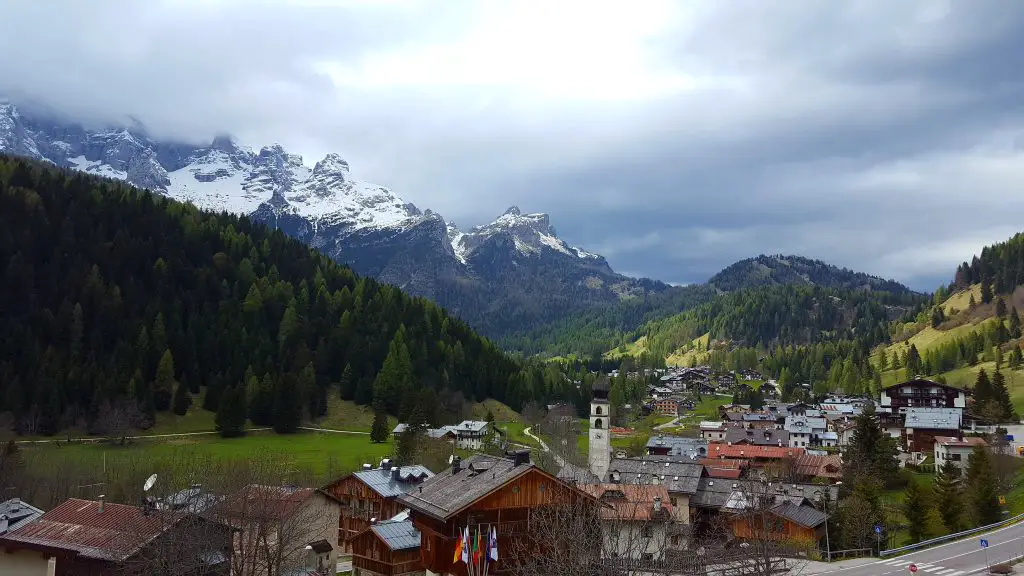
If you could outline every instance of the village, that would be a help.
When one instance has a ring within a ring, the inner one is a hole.
[[[761,381],[755,405],[729,401],[761,375],[751,372],[717,374],[707,367],[668,370],[652,376],[643,410],[672,420],[651,434],[639,452],[613,445],[613,437],[629,436],[630,429],[613,426],[608,379],[595,383],[589,405],[586,461],[549,448],[540,437],[540,448],[515,444],[492,422],[470,420],[436,429],[414,430],[402,423],[392,431],[396,439],[415,433],[452,447],[447,470],[432,470],[419,463],[383,459],[317,488],[249,482],[226,494],[195,485],[161,497],[150,496],[157,475],[147,480],[139,506],[73,498],[45,512],[15,497],[0,504],[0,573],[25,575],[96,574],[113,572],[256,576],[333,574],[344,565],[354,575],[522,574],[553,573],[767,574],[785,571],[796,562],[878,554],[888,542],[860,550],[839,550],[829,538],[829,520],[841,496],[845,449],[853,443],[857,419],[867,412],[898,447],[899,466],[919,470],[952,462],[963,470],[973,450],[998,448],[1017,457],[1021,449],[1005,431],[982,425],[972,417],[970,391],[919,378],[883,388],[877,398],[829,395],[816,401],[781,402],[776,381]],[[698,398],[728,398],[717,406],[717,417],[679,425]]]

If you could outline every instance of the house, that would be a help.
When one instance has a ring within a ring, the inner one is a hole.
[[[69,499],[62,504],[0,537],[0,573],[67,576],[113,574],[148,574],[172,562],[184,574],[228,576],[231,569],[231,529],[226,525],[188,512],[160,511],[153,507],[139,507],[91,500]]]
[[[13,498],[0,503],[0,535],[16,530],[36,520],[43,515],[43,511],[23,501],[19,498]]]
[[[478,421],[466,420],[457,425],[447,427],[455,436],[456,447],[467,450],[479,450],[483,448],[487,436],[491,431],[490,423],[486,421]]]
[[[718,407],[719,415],[724,418],[726,414],[742,414],[750,411],[750,405],[734,404],[726,404]]]
[[[934,438],[934,457],[936,467],[940,467],[948,461],[952,461],[959,467],[962,473],[966,469],[969,457],[976,447],[984,447],[988,445],[982,437],[975,437],[938,436]]]
[[[722,441],[726,434],[726,427],[724,423],[720,421],[701,421],[699,425],[702,439],[709,441]]]
[[[748,413],[742,414],[742,420],[744,428],[761,429],[776,429],[776,418],[773,414],[761,412],[756,413]]]
[[[404,512],[394,518],[369,526],[351,539],[352,549],[352,576],[419,576],[425,574],[420,554],[421,537],[409,517],[408,512]]]
[[[162,509],[175,510],[183,510],[197,514],[201,514],[211,507],[223,500],[223,497],[204,490],[200,484],[193,484],[188,488],[184,489],[174,493],[164,498],[157,502],[157,507]]]
[[[908,451],[929,453],[933,451],[936,437],[941,436],[958,436],[961,426],[962,409],[956,408],[940,408],[912,407],[905,408],[903,430],[903,435]]]
[[[883,388],[880,393],[881,397],[878,410],[897,414],[908,408],[935,408],[956,409],[962,413],[967,403],[967,397],[971,391],[928,380],[919,378],[888,386]]]
[[[606,557],[639,560],[650,562],[664,560],[666,552],[671,548],[683,548],[685,540],[674,528],[672,509],[667,490],[662,486],[626,484],[597,484],[582,487],[606,506],[599,507],[603,540],[602,552]]]
[[[849,419],[845,419],[833,422],[833,426],[837,436],[837,445],[843,447],[848,446],[852,443],[854,432],[856,428],[856,422]]]
[[[420,465],[404,466],[393,465],[390,459],[384,459],[378,468],[370,468],[368,464],[361,470],[352,473],[324,486],[322,490],[336,499],[340,504],[340,513],[337,536],[335,540],[341,552],[351,552],[350,539],[370,526],[372,519],[380,520],[393,517],[403,510],[396,502],[397,497],[413,489],[433,474],[430,470]]]
[[[712,478],[735,479],[740,479],[748,466],[748,461],[736,459],[716,458],[707,458],[700,461],[704,468],[705,475]]]
[[[679,400],[672,398],[663,398],[655,401],[654,403],[655,411],[663,415],[678,416],[679,406]]]
[[[234,576],[264,576],[299,570],[330,570],[336,568],[338,552],[337,545],[341,504],[335,497],[321,490],[291,486],[278,486],[250,484],[226,498],[207,513],[231,526],[234,530],[232,560]]]
[[[796,484],[747,480],[726,480],[710,477],[702,477],[699,483],[697,491],[691,499],[691,515],[695,533],[699,534],[714,526],[714,520],[721,518],[730,522],[735,537],[745,537],[742,527],[735,524],[733,515],[748,513],[753,509],[763,510],[785,503],[789,503],[799,506],[815,506],[827,499],[834,503],[838,498],[838,487],[809,484]]]
[[[617,458],[612,460],[609,469],[608,484],[622,484],[664,486],[669,497],[664,501],[672,505],[673,520],[681,525],[689,524],[689,499],[696,491],[699,479],[703,472],[703,466],[687,458],[665,457],[646,457],[644,458]]]
[[[820,544],[824,539],[827,514],[807,504],[795,504],[791,502],[782,502],[775,504],[769,504],[740,512],[732,516],[730,520],[734,537],[743,540],[797,540],[812,541]]]
[[[731,427],[726,429],[724,435],[720,440],[728,444],[742,444],[764,446],[790,446],[790,434],[787,430],[764,429],[747,429]]]
[[[702,438],[692,438],[673,436],[658,435],[649,438],[646,446],[648,455],[675,456],[684,456],[696,460],[705,456],[708,454],[708,441]]]
[[[713,458],[739,459],[749,461],[752,467],[762,467],[783,460],[797,457],[805,452],[804,448],[792,447],[733,445],[717,443],[711,443],[708,448],[709,456]]]
[[[451,426],[444,426],[439,428],[428,428],[423,431],[426,437],[437,440],[455,441],[456,435]],[[408,424],[404,423],[399,423],[392,431],[393,438],[397,441],[400,435],[409,430]]]
[[[842,460],[840,455],[828,455],[826,456],[807,454],[806,453],[796,457],[793,462],[793,473],[802,480],[809,482],[819,479],[831,481],[837,480],[842,477]]]
[[[786,417],[784,428],[789,434],[789,446],[794,447],[804,447],[821,445],[820,435],[827,431],[827,422],[825,418],[819,417],[809,417],[797,414],[790,410],[790,415]],[[806,413],[806,410],[801,412]]]

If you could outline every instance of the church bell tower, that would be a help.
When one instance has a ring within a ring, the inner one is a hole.
[[[593,384],[590,408],[589,453],[589,468],[603,483],[606,479],[610,463],[610,445],[609,430],[610,424],[609,383],[606,378],[601,378]]]

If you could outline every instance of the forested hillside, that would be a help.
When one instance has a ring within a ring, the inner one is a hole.
[[[834,266],[821,261],[798,256],[789,256],[777,255],[771,256],[761,255],[754,258],[742,260],[731,265],[712,277],[708,282],[720,290],[728,292],[764,286],[789,285],[805,285],[841,289],[857,289],[883,291],[895,294],[909,294],[911,290],[898,282]]]
[[[527,368],[425,299],[408,297],[397,288],[358,276],[298,242],[239,217],[208,213],[116,182],[0,156],[0,349],[0,402],[20,432],[50,434],[70,424],[83,422],[98,433],[129,415],[133,425],[145,427],[159,410],[182,411],[201,396],[204,409],[219,410],[218,422],[236,423],[248,416],[256,425],[272,425],[279,431],[295,430],[304,416],[324,413],[329,393],[405,416],[416,406],[431,412],[453,395],[479,399],[492,397],[518,408],[525,400],[576,395],[536,366]]]

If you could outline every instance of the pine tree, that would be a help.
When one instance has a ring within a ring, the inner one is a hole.
[[[998,318],[1005,318],[1007,314],[1007,309],[1005,299],[999,296],[996,300],[995,309],[995,313]]]
[[[866,477],[885,483],[893,481],[898,475],[898,462],[896,458],[897,449],[894,440],[883,430],[875,417],[874,409],[870,406],[855,418],[853,437],[843,461],[849,464],[844,466],[844,480],[847,485],[854,486],[857,482]]]
[[[404,327],[400,327],[389,345],[389,352],[380,371],[377,375],[373,385],[373,406],[375,410],[384,410],[397,415],[402,402],[413,389],[413,382],[412,365],[408,349],[405,342],[405,332]]]
[[[1009,367],[1014,370],[1020,368],[1021,364],[1024,359],[1020,346],[1015,343],[1011,351],[1008,363]]]
[[[907,487],[902,508],[907,522],[909,535],[912,543],[920,542],[927,537],[927,527],[930,510],[931,493],[926,487],[920,485],[912,478]]]
[[[187,383],[183,380],[176,386],[172,404],[172,409],[173,413],[183,417],[186,414],[192,402]]]
[[[386,414],[383,410],[375,410],[370,436],[373,443],[381,443],[386,441],[390,433]]]
[[[1015,422],[1019,420],[1014,407],[1010,398],[1003,374],[997,369],[993,374],[991,384],[993,392],[993,397],[999,404],[1002,409],[1002,421]]]
[[[160,359],[157,369],[153,387],[153,404],[156,411],[166,411],[170,406],[172,395],[175,387],[174,372],[174,364],[173,357],[170,350],[165,350]]]
[[[979,372],[974,387],[974,397],[976,404],[981,404],[994,398],[994,391],[986,371],[982,368]]]
[[[245,386],[241,384],[230,387],[224,391],[215,420],[216,428],[223,438],[243,436],[246,418],[246,401]]]
[[[962,473],[960,468],[953,460],[947,459],[939,469],[935,479],[935,501],[944,525],[949,533],[958,532],[963,526],[964,498],[960,485]]]
[[[982,303],[987,304],[991,302],[993,298],[993,294],[992,290],[991,279],[983,278],[981,284],[981,297]]]
[[[910,348],[907,354],[906,367],[906,376],[908,380],[916,378],[921,373],[922,367],[922,363],[920,354],[916,347],[916,344],[911,344]]]
[[[273,426],[275,432],[283,434],[296,432],[302,420],[302,410],[303,404],[301,395],[297,391],[298,387],[295,376],[287,374],[278,380],[274,387]]]
[[[351,400],[354,398],[355,388],[355,380],[351,364],[346,364],[339,380],[339,389],[340,397],[344,400]]]
[[[991,458],[986,448],[980,446],[975,448],[968,460],[967,477],[967,492],[970,504],[970,511],[975,525],[980,526],[992,524],[1001,519],[1001,512],[999,506],[997,480]]]
[[[1011,308],[1009,315],[1009,328],[1008,326],[1009,337],[1015,339],[1021,338],[1022,334],[1020,316],[1015,306]]]

